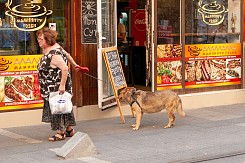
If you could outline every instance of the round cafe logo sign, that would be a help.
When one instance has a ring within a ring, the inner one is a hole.
[[[145,13],[143,12],[138,12],[135,16],[134,20],[134,24],[135,28],[139,31],[145,31],[146,29],[145,17]]]
[[[14,6],[12,6],[12,0],[8,0],[6,4],[5,4],[8,9],[5,13],[7,15],[11,17],[12,18],[12,22],[11,22],[14,26],[20,30],[25,31],[35,31],[42,28],[46,23],[47,19],[47,15],[50,15],[54,12],[51,10],[47,10],[45,6],[40,5],[38,5],[42,3],[42,0],[27,0],[25,4],[21,4]]]
[[[217,25],[221,24],[224,20],[225,19],[225,15],[228,11],[228,9],[226,9],[224,5],[220,4],[216,4],[218,3],[215,1],[203,5],[201,0],[200,2],[199,0],[199,7],[198,11],[202,16],[203,22],[204,22],[208,25]]]

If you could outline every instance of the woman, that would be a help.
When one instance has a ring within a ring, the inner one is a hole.
[[[63,140],[67,137],[72,137],[75,133],[75,130],[71,127],[76,125],[76,124],[73,112],[69,114],[62,114],[52,115],[50,110],[48,98],[49,98],[49,93],[58,91],[62,94],[66,91],[72,94],[72,85],[70,73],[69,74],[67,63],[68,65],[67,59],[73,67],[79,67],[72,58],[56,41],[57,36],[57,32],[48,28],[49,27],[45,27],[37,31],[38,42],[40,47],[43,49],[44,54],[40,60],[38,64],[38,77],[41,93],[44,100],[44,105],[43,109],[42,122],[46,122],[51,123],[51,130],[57,130],[57,133],[53,136],[48,139],[51,141],[58,141]]]

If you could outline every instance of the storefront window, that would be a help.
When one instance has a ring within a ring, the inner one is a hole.
[[[185,88],[197,88],[215,86],[220,86],[240,84],[241,82],[241,45],[240,40],[241,36],[240,23],[241,9],[240,11],[241,1],[237,0],[186,0],[185,5],[185,32],[185,72]]]
[[[40,107],[44,104],[40,94],[37,75],[37,65],[39,60],[42,55],[42,51],[38,45],[36,34],[37,30],[47,25],[52,30],[56,30],[58,34],[57,42],[69,52],[70,52],[68,44],[70,36],[70,24],[69,20],[70,11],[69,6],[70,1],[60,0],[55,0],[51,1],[47,0],[7,0],[5,1],[0,1],[0,79],[0,111],[16,110],[21,109],[27,109]]]
[[[66,27],[68,26],[68,22],[65,18],[65,3],[68,3],[63,0],[61,1],[57,0],[53,1],[43,0],[30,1],[26,0],[7,1],[0,3],[1,14],[0,15],[0,49],[1,55],[20,55],[27,54],[25,55],[40,54],[41,52],[37,42],[36,35],[35,36],[36,31],[44,26],[49,26],[57,30],[59,34],[57,40],[61,45],[67,47],[68,50],[67,40],[67,36],[68,32]]]
[[[158,19],[157,26],[157,90],[160,90],[169,88],[171,89],[182,88],[182,61],[181,63],[182,55],[182,46],[180,42],[180,23],[180,0],[174,0],[170,1],[166,0],[157,0],[157,21]]]
[[[186,20],[185,26],[186,28],[186,44],[201,44],[206,43],[210,44],[223,43],[229,43],[240,42],[240,20],[240,5],[240,1],[216,0],[209,1],[207,0],[194,0],[196,1],[190,0],[186,0],[185,6]]]

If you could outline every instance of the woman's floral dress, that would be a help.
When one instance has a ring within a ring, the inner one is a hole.
[[[48,54],[42,56],[38,64],[38,80],[40,87],[40,91],[42,96],[44,100],[44,105],[43,109],[42,122],[46,122],[51,123],[51,129],[54,130],[65,130],[67,126],[74,126],[76,125],[75,118],[73,112],[69,114],[62,114],[52,115],[50,109],[48,100],[50,92],[54,92],[58,91],[61,79],[61,70],[58,68],[53,68],[50,66],[51,60],[53,55],[61,55],[67,65],[68,63],[67,58],[65,52],[63,48],[52,49]],[[65,88],[66,91],[72,94],[72,85],[71,76],[69,72],[68,75]]]

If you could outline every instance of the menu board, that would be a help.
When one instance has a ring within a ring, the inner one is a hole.
[[[0,56],[0,111],[16,110],[23,109],[27,109],[41,107],[43,106],[43,101],[40,93],[39,84],[38,86],[37,66],[38,62],[42,55],[19,55],[17,56]]]
[[[82,43],[85,44],[96,44],[97,42],[96,38],[97,24],[97,1],[95,0],[91,0],[89,1],[82,1],[82,21]]]
[[[104,56],[107,68],[112,84],[116,89],[118,89],[122,88],[126,86],[126,82],[122,68],[118,53],[117,49],[115,48],[110,48],[106,50],[105,50],[103,54]]]
[[[241,43],[231,43],[229,44],[205,44],[185,45],[185,87],[188,88],[195,88],[213,86],[221,86],[237,84],[241,83]]]
[[[157,90],[170,89],[181,89],[182,87],[182,45],[178,44],[162,44],[157,46]]]
[[[125,122],[120,105],[120,102],[118,96],[118,90],[123,88],[127,87],[127,86],[124,74],[122,69],[121,62],[119,56],[118,51],[116,47],[110,47],[112,48],[107,48],[102,51],[105,61],[106,66],[109,76],[116,100],[117,104],[120,114],[122,122],[122,123],[126,123]]]

